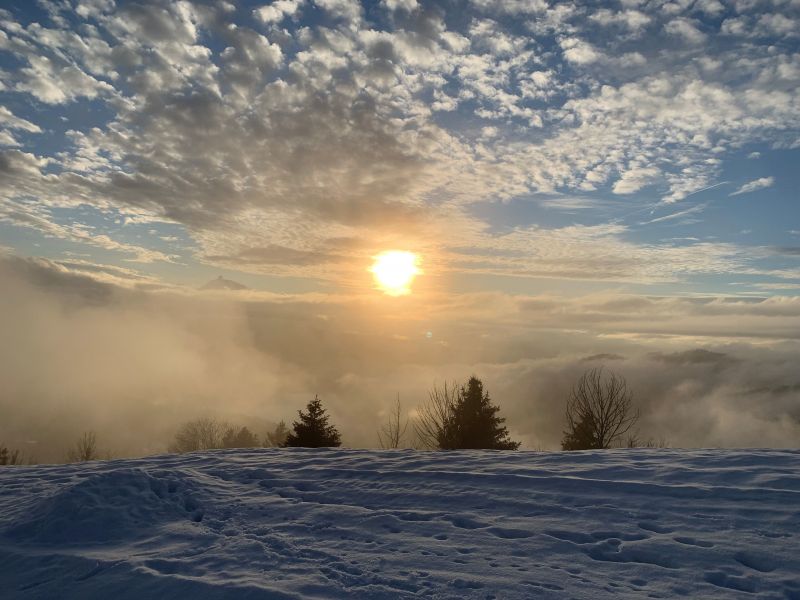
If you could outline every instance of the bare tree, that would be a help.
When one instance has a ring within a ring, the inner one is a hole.
[[[10,449],[0,443],[0,466],[13,465],[20,465],[23,461],[20,451],[17,449]]]
[[[89,431],[82,434],[73,447],[68,450],[67,455],[67,461],[71,463],[80,462],[85,462],[97,460],[101,458],[96,439],[96,435],[93,431]]]
[[[200,418],[183,424],[175,435],[175,439],[169,448],[170,452],[182,453],[223,447],[223,440],[228,428],[227,424],[211,418]]]
[[[441,443],[445,436],[447,423],[451,422],[458,399],[458,386],[455,382],[449,385],[445,382],[442,387],[436,385],[429,391],[429,398],[427,402],[418,407],[416,417],[413,422],[414,430],[421,448],[434,449],[441,447]]]
[[[562,441],[562,449],[567,450],[594,449],[607,449],[629,431],[639,418],[639,411],[632,406],[632,395],[624,378],[613,373],[599,368],[585,372],[571,392],[566,408],[567,430]]]
[[[386,449],[394,449],[399,448],[409,424],[408,417],[401,423],[401,413],[402,415],[401,405],[398,393],[395,406],[389,416],[388,422],[382,426],[378,432],[378,436],[381,448]]]
[[[638,437],[638,433],[630,433],[626,438],[625,443],[625,447],[630,448],[669,448],[669,443],[664,437],[656,438],[650,437],[646,439]]]

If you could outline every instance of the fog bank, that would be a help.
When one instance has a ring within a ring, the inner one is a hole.
[[[268,426],[284,418],[288,423],[315,393],[322,398],[348,447],[377,446],[376,431],[398,393],[406,411],[423,401],[433,383],[478,375],[507,418],[510,433],[527,448],[557,449],[562,432],[564,400],[573,382],[588,367],[604,365],[627,378],[642,412],[640,436],[666,439],[673,446],[797,446],[800,436],[800,378],[796,373],[800,303],[794,298],[755,300],[655,298],[606,294],[573,299],[485,294],[388,300],[382,297],[278,296],[249,292],[206,293],[134,282],[124,286],[112,278],[77,273],[66,264],[6,255],[0,259],[0,414],[0,440],[42,461],[60,461],[66,448],[83,430],[96,430],[101,447],[118,456],[164,452],[179,423],[207,414],[249,427],[263,437]]]

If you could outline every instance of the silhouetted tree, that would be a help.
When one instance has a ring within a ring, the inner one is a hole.
[[[10,449],[4,445],[0,445],[0,466],[15,465],[22,464],[22,457],[20,451],[17,449]]]
[[[646,439],[640,438],[636,432],[628,435],[625,441],[625,446],[628,448],[668,448],[670,443],[663,437],[656,439],[651,437]]]
[[[613,373],[599,368],[585,372],[571,391],[566,410],[567,427],[562,442],[562,450],[607,449],[629,431],[639,418],[639,413],[632,405],[632,395],[624,378]]]
[[[484,391],[482,381],[473,375],[466,384],[459,387],[445,385],[441,388],[434,387],[429,396],[429,402],[421,408],[415,426],[419,439],[428,447],[433,447],[445,450],[460,449],[489,449],[516,450],[520,444],[509,439],[507,428],[502,425],[506,420],[498,416],[499,407],[493,405],[488,393]]]
[[[274,430],[270,432],[267,432],[263,447],[283,447],[289,434],[289,431],[284,421],[280,421]]]
[[[251,448],[260,446],[257,436],[250,431],[247,427],[242,427],[238,429],[234,427],[228,427],[222,439],[222,448]]]
[[[562,441],[562,449],[570,451],[575,450],[582,450],[594,448],[594,428],[591,416],[586,416],[581,420],[576,422],[568,431],[564,432],[564,437]]]
[[[402,421],[401,417],[402,411],[398,393],[398,395],[395,406],[392,411],[386,424],[382,425],[378,433],[379,442],[382,449],[394,449],[399,448],[408,427],[408,418]]]
[[[293,422],[293,431],[289,433],[284,444],[285,447],[309,447],[313,448],[326,447],[337,447],[341,445],[340,435],[336,428],[328,423],[329,417],[325,412],[318,397],[316,395],[314,400],[307,404],[307,413],[298,410],[300,420]]]
[[[96,435],[93,431],[88,432],[84,432],[72,448],[67,451],[67,461],[72,463],[77,462],[86,462],[101,459],[99,450],[97,446]]]
[[[226,424],[211,418],[200,418],[183,424],[179,429],[172,444],[169,448],[170,452],[183,453],[223,447],[223,439],[228,428]]]
[[[476,377],[471,376],[466,385],[460,387],[457,401],[450,419],[446,424],[443,437],[440,441],[440,449],[486,449],[515,450],[519,448],[519,443],[508,439],[508,430],[503,424],[506,419],[496,416],[500,409],[492,403],[488,393],[484,391],[482,381]]]
[[[427,402],[418,407],[413,424],[417,439],[421,447],[429,449],[441,449],[440,441],[446,437],[445,428],[452,419],[452,415],[458,400],[458,387],[456,383],[449,384],[446,382],[440,387],[436,385],[429,391],[429,397]]]

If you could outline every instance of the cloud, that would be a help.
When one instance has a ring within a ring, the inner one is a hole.
[[[749,193],[771,187],[774,183],[774,177],[770,176],[768,177],[764,177],[745,183],[738,189],[730,194],[732,196]]]
[[[603,58],[603,55],[596,50],[592,45],[582,40],[574,38],[567,38],[561,41],[561,46],[564,52],[564,56],[567,61],[580,65],[586,65],[597,62]]]
[[[614,25],[623,27],[635,34],[639,35],[653,19],[650,16],[638,10],[632,9],[628,9],[620,11],[614,11],[604,8],[598,10],[589,16],[590,20],[605,26],[610,26]]]
[[[697,22],[686,18],[676,18],[665,25],[664,28],[668,34],[680,37],[687,42],[694,45],[702,43],[708,38],[698,27]]]
[[[14,88],[18,91],[28,92],[40,101],[50,104],[62,104],[82,97],[93,99],[99,94],[112,92],[114,88],[107,83],[96,79],[72,64],[59,64],[45,56],[28,56],[29,66],[20,70],[20,79]]]
[[[777,247],[774,249],[776,253],[793,256],[800,255],[800,247],[794,246],[783,246],[781,247]]]
[[[324,247],[315,251],[291,248],[274,244],[263,247],[246,248],[234,255],[227,256],[221,255],[209,255],[204,258],[213,263],[226,263],[232,265],[267,265],[271,267],[278,266],[300,266],[323,265],[345,261],[349,257],[341,251],[347,252],[349,246],[356,249],[358,245],[355,240],[343,239],[341,240],[329,240]]]
[[[3,106],[0,106],[0,125],[12,129],[16,129],[31,133],[41,133],[42,131],[40,127],[34,123],[16,116],[7,108]]]
[[[617,194],[630,194],[635,192],[650,184],[661,172],[655,167],[641,167],[635,166],[623,172],[619,180],[613,186],[613,192]]]
[[[580,360],[583,362],[601,362],[623,360],[626,358],[622,355],[611,353],[601,353],[585,357]]]
[[[654,298],[606,293],[574,298],[483,293],[432,297],[398,312],[381,302],[325,295],[279,296],[246,291],[209,295],[181,288],[153,289],[137,275],[75,261],[62,263],[5,256],[0,261],[0,326],[5,334],[0,339],[0,408],[5,416],[3,433],[8,443],[39,440],[39,460],[55,460],[82,430],[94,429],[116,455],[162,452],[180,422],[203,415],[213,415],[253,427],[262,435],[269,422],[290,418],[317,392],[350,446],[374,446],[382,415],[399,393],[405,411],[422,401],[433,383],[479,375],[502,411],[514,436],[528,447],[557,448],[563,428],[563,401],[575,380],[588,366],[603,365],[626,377],[642,410],[641,435],[666,438],[673,446],[783,446],[795,443],[800,420],[792,394],[774,392],[798,384],[794,365],[800,339],[800,301],[791,297],[754,300],[719,298]],[[108,274],[137,283],[121,286],[107,279]]]
[[[382,0],[383,4],[390,10],[394,11],[399,10],[407,12],[411,12],[417,9],[419,5],[417,0]]]
[[[0,155],[1,200],[11,212],[30,197],[51,211],[76,211],[81,204],[106,214],[120,213],[176,225],[191,242],[191,259],[265,273],[279,248],[291,249],[295,263],[277,259],[279,273],[318,278],[342,275],[338,269],[386,244],[402,242],[444,259],[454,245],[473,240],[483,252],[482,260],[456,260],[459,269],[533,277],[555,272],[575,277],[593,273],[584,242],[561,270],[547,260],[544,270],[527,251],[539,249],[532,236],[560,239],[573,230],[523,231],[515,239],[493,235],[495,211],[477,212],[473,207],[532,197],[581,197],[587,224],[602,227],[609,188],[636,211],[646,209],[654,196],[675,203],[718,182],[728,159],[746,144],[792,144],[797,136],[800,59],[783,45],[758,40],[732,48],[730,38],[709,27],[701,15],[716,13],[714,3],[673,11],[646,4],[612,10],[581,4],[475,2],[458,6],[465,18],[449,19],[449,9],[381,3],[366,12],[355,2],[262,2],[246,11],[231,10],[223,3],[145,1],[134,3],[84,3],[75,11],[62,6],[62,21],[39,24],[2,20],[2,51],[21,66],[1,77],[15,100],[13,117],[45,131],[36,116],[15,108],[28,102],[51,102],[46,111],[71,103],[92,122],[45,134],[8,127],[0,139],[8,145]],[[335,271],[327,274],[315,258],[333,239],[362,238],[362,249],[345,252]],[[675,251],[642,242],[621,247],[635,257]],[[743,266],[746,253],[728,246],[721,264]],[[706,37],[702,52],[690,44],[676,52],[676,39],[697,39],[697,32]],[[623,260],[598,272],[616,278],[628,265]],[[510,245],[521,256],[503,263],[495,257]],[[103,244],[139,245],[109,232]],[[52,235],[49,224],[28,218],[25,225]],[[90,245],[90,239],[61,231],[62,238]],[[647,30],[649,44],[632,46],[631,40]],[[674,282],[698,271],[669,274]]]
[[[684,365],[707,364],[716,364],[722,366],[729,366],[733,363],[739,362],[725,353],[711,351],[704,349],[696,349],[666,354],[658,353],[651,354],[652,358],[669,364]]]
[[[284,18],[294,16],[303,4],[305,0],[276,0],[276,1],[256,9],[253,12],[258,19],[265,23],[272,23],[279,24]]]
[[[0,205],[0,222],[10,223],[17,226],[37,230],[46,236],[120,252],[133,256],[127,259],[134,262],[151,263],[156,261],[171,262],[175,258],[157,250],[120,242],[113,239],[106,234],[93,231],[92,228],[80,223],[61,224],[53,221],[47,211],[35,205],[8,202]],[[0,163],[0,180],[2,180],[2,163]]]

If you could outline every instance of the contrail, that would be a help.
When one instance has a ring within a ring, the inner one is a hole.
[[[663,200],[627,213],[618,219],[625,219],[642,212],[650,211],[651,216],[658,207],[665,204]],[[686,195],[683,199],[685,199],[696,194],[730,183],[730,181],[723,181],[692,192]],[[647,223],[639,223],[641,225]]]

